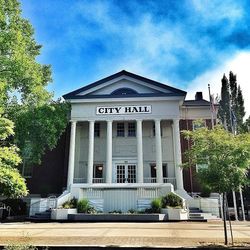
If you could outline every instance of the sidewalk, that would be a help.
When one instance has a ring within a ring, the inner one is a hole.
[[[201,246],[209,244],[223,244],[224,240],[223,226],[222,222],[212,222],[204,223],[192,222],[162,223],[54,223],[37,223],[23,222],[21,223],[6,223],[0,224],[0,245],[19,243],[25,243],[34,245],[63,246],[101,246],[152,247],[158,247]],[[240,244],[244,244],[250,247],[250,221],[246,222],[233,222],[233,227],[234,241]],[[230,238],[229,230],[228,234]]]

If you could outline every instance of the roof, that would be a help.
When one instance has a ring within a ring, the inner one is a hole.
[[[203,99],[199,100],[186,100],[183,102],[183,106],[210,106],[210,102],[207,101]]]
[[[63,96],[64,99],[79,99],[100,98],[118,98],[123,97],[121,98],[134,97],[138,97],[159,96],[181,96],[185,97],[186,96],[186,92],[184,91],[164,84],[147,78],[141,76],[124,70],[123,70],[119,72],[102,79],[87,85],[83,87],[71,92],[64,95]],[[105,83],[121,76],[127,76],[143,82],[145,82],[152,85],[172,92],[173,93],[167,93],[149,94],[137,93],[124,96],[118,95],[95,95],[85,94],[87,95],[78,95],[82,92],[98,86],[100,86]]]

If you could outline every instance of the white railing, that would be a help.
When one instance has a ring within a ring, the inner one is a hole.
[[[176,186],[176,180],[177,179],[173,178],[164,177],[163,179],[163,183],[169,183],[173,185],[175,188]],[[157,178],[155,177],[146,177],[148,178],[144,178],[144,183],[157,183]]]
[[[87,183],[87,178],[74,178],[73,181],[74,184],[81,183]]]
[[[165,178],[164,176],[163,181],[163,183],[171,183],[174,187],[176,190],[176,178]]]
[[[71,199],[71,193],[67,190],[66,190],[57,198],[56,203],[56,208],[60,207],[61,205],[62,207],[62,204]]]
[[[42,212],[47,211],[45,210],[51,209],[56,207],[56,196],[51,196],[47,198],[35,198],[31,199],[29,214],[30,216],[36,214],[34,213]]]
[[[104,183],[105,182],[104,178],[93,178],[92,182],[93,180],[93,183]]]
[[[163,183],[168,183],[172,184],[176,189],[176,180],[177,179],[173,178],[164,177],[163,179]],[[73,183],[76,184],[83,184],[87,183],[87,179],[85,178],[74,178],[74,179]],[[155,177],[145,177],[144,179],[144,183],[157,183],[157,178]],[[93,184],[104,183],[105,183],[105,178],[93,178],[92,181]]]
[[[144,183],[156,183],[157,182],[157,178],[151,177],[146,177],[148,178],[144,178]]]

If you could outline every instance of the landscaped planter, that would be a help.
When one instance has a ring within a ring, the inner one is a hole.
[[[176,221],[181,220],[188,220],[188,211],[186,209],[180,208],[163,208],[162,210],[161,208],[161,213],[167,214],[168,218],[168,220],[172,220]]]
[[[51,214],[51,219],[54,220],[68,220],[68,215],[71,214],[75,214],[77,213],[77,209],[75,208],[73,209],[52,209]]]
[[[118,221],[129,222],[127,221],[134,222],[138,221],[147,222],[145,221],[150,222],[165,221],[166,219],[166,215],[164,214],[89,214],[80,213],[76,214],[71,214],[68,216],[69,220],[74,221],[97,221],[101,222],[106,221],[106,222],[113,221]]]

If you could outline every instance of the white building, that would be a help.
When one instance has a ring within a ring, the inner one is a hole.
[[[122,71],[65,95],[64,99],[71,103],[71,115],[70,119],[71,125],[68,172],[67,187],[67,192],[78,198],[88,198],[93,205],[98,209],[106,212],[116,210],[126,211],[130,209],[141,209],[146,207],[151,200],[173,190],[184,198],[188,197],[184,187],[182,169],[178,166],[182,163],[181,156],[180,129],[179,125],[181,119],[192,120],[197,118],[210,119],[209,103],[201,98],[195,102],[185,100],[186,92],[125,71]]]

